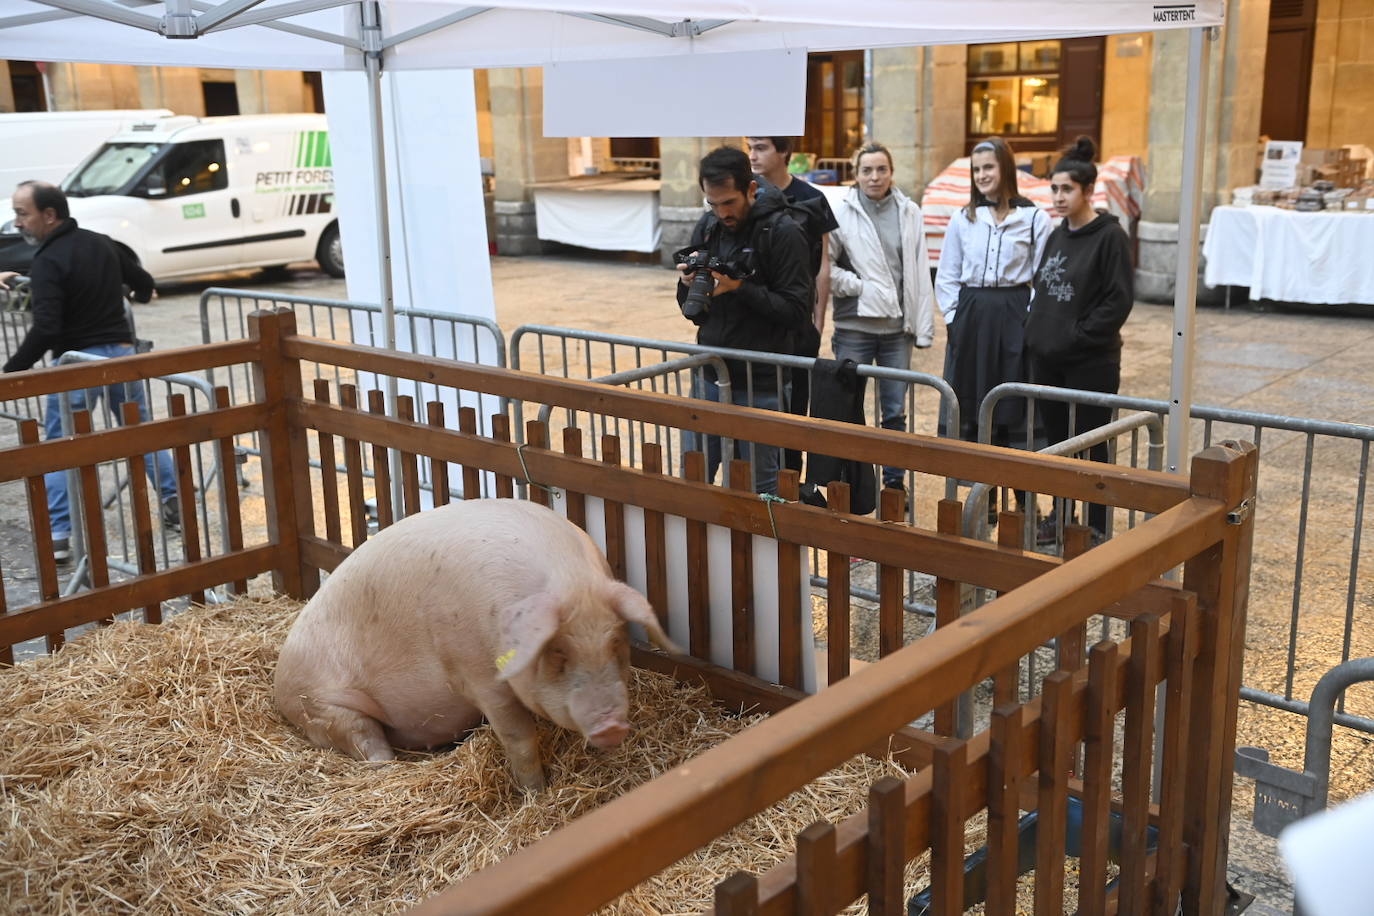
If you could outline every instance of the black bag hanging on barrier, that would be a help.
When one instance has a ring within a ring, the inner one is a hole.
[[[810,416],[817,418],[837,420],[865,425],[864,402],[867,379],[859,375],[855,361],[848,359],[841,361],[817,358],[811,371],[811,393]],[[863,515],[873,512],[877,504],[876,472],[873,464],[831,456],[809,453],[807,463],[806,483],[802,490],[802,501],[814,505],[825,505],[824,487],[833,480],[850,484],[850,513]]]

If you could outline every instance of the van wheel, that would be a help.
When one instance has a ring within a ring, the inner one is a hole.
[[[316,258],[322,270],[334,278],[341,278],[345,276],[345,272],[341,239],[338,222],[330,224],[321,236],[317,249]]]

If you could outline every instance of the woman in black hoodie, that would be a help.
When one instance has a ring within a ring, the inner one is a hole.
[[[1030,377],[1035,384],[1116,394],[1120,386],[1121,330],[1133,306],[1133,271],[1128,237],[1115,216],[1095,211],[1090,203],[1098,171],[1093,164],[1095,149],[1090,139],[1081,137],[1054,167],[1050,183],[1053,204],[1062,221],[1049,236],[1034,279],[1034,291],[1025,331]],[[1039,405],[1050,444],[1069,439],[1069,405],[1049,399]],[[1112,409],[1078,405],[1072,436],[1109,423]],[[1088,523],[1099,540],[1105,533],[1108,507],[1092,504],[1088,510]],[[1053,514],[1040,526],[1039,541],[1054,542],[1056,526]],[[1091,448],[1091,459],[1106,462],[1109,452],[1105,443]]]

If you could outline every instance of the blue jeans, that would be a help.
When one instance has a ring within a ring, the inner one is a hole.
[[[94,409],[102,397],[107,397],[110,410],[117,422],[122,423],[121,405],[129,400],[137,404],[141,422],[150,420],[143,381],[114,384],[100,388],[71,391],[66,393],[72,410]],[[47,500],[53,539],[70,538],[71,526],[66,470],[45,474]],[[161,503],[177,496],[176,479],[171,453],[165,450],[145,455],[146,473],[159,492]],[[56,439],[62,436],[62,411],[58,393],[48,395],[45,416],[45,439]],[[110,358],[134,354],[135,350],[131,344],[106,344],[87,347],[82,352]]]
[[[734,458],[752,460],[754,492],[776,494],[780,455],[780,449],[776,446],[734,440],[733,446]],[[713,482],[721,461],[721,448],[720,437],[701,434],[691,430],[683,430],[683,448],[687,451],[705,451],[707,465],[706,482]],[[747,388],[736,389],[732,385],[731,400],[734,405],[773,410],[781,409],[782,400],[778,392],[754,390],[751,402]],[[706,379],[699,373],[693,373],[693,397],[720,402],[720,390],[716,382]]]
[[[875,364],[881,367],[904,370],[910,370],[912,351],[912,339],[904,333],[880,334],[835,328],[832,338],[832,346],[836,360],[850,359],[861,365]],[[896,380],[880,379],[878,383],[880,424],[885,429],[903,431],[907,430],[906,401],[908,383]],[[883,467],[883,485],[895,487],[902,485],[904,470],[899,468]]]

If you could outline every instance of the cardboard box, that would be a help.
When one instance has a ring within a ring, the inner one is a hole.
[[[1332,163],[1316,166],[1314,170],[1315,179],[1331,181],[1336,187],[1349,188],[1358,187],[1363,181],[1365,163],[1363,159],[1343,159]]]
[[[1342,148],[1327,149],[1305,148],[1301,152],[1301,162],[1308,165],[1317,166],[1331,165],[1349,159],[1349,151]]]

